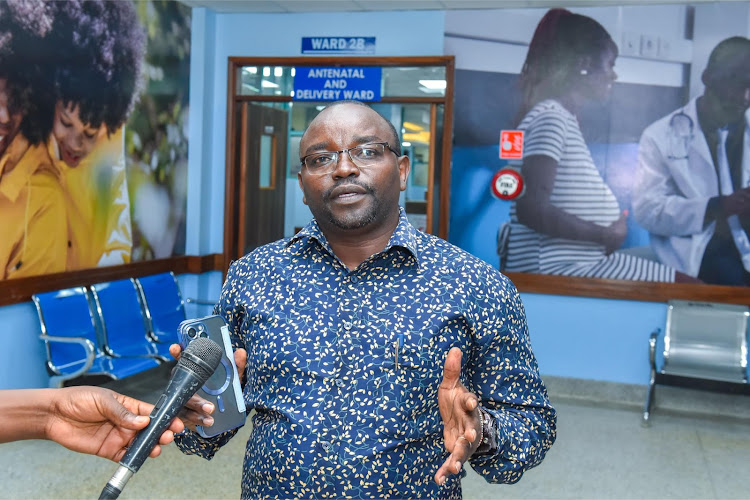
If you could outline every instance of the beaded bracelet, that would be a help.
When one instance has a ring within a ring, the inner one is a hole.
[[[479,415],[480,427],[478,439],[478,447],[482,447],[481,446],[483,442],[484,434],[484,429],[485,425],[484,420],[484,413],[481,408],[479,406],[478,411]]]
[[[487,455],[495,453],[497,449],[497,444],[496,431],[494,428],[495,425],[493,416],[480,407],[479,409],[481,426],[480,441],[478,446],[474,453],[477,456]]]

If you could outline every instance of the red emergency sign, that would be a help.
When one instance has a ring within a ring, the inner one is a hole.
[[[523,159],[523,140],[524,132],[520,130],[502,130],[500,136],[500,140],[499,157],[502,159]]]

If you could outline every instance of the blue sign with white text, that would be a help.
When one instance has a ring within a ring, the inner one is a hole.
[[[295,67],[293,100],[304,101],[329,101],[344,100],[377,101],[381,100],[381,87],[382,67]]]
[[[361,55],[374,54],[376,37],[302,37],[302,54],[354,54]]]

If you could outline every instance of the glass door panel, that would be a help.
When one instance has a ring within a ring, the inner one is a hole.
[[[406,97],[445,96],[446,86],[446,68],[443,66],[423,66],[419,67],[383,67],[383,80],[382,95],[390,97]]]
[[[430,173],[434,160],[432,153],[432,129],[431,110],[432,104],[408,104],[401,106],[401,135],[403,152],[410,157],[411,165],[411,171],[407,183],[407,189],[402,195],[402,205],[406,210],[407,216],[412,224],[422,231],[431,232],[428,220],[428,206],[432,200],[429,187],[431,178]]]
[[[276,96],[290,96],[293,90],[294,67],[284,66],[244,66],[239,68],[236,74],[237,82],[236,81],[237,95]]]

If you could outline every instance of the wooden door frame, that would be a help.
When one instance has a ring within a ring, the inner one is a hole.
[[[239,215],[236,210],[238,201],[233,182],[237,175],[234,164],[235,150],[234,140],[237,116],[235,110],[236,104],[243,101],[264,102],[295,102],[291,96],[258,95],[237,95],[236,78],[237,70],[244,66],[318,66],[331,67],[354,66],[404,67],[427,66],[445,66],[446,89],[443,96],[396,97],[388,96],[382,97],[379,103],[411,104],[416,103],[443,104],[443,134],[441,148],[442,164],[440,170],[439,193],[438,236],[447,240],[449,231],[451,164],[453,120],[453,101],[455,66],[455,56],[420,56],[418,57],[230,57],[228,59],[225,185],[224,236],[224,272],[225,276],[232,258],[232,249],[236,248],[237,235],[233,234],[233,229],[237,224]],[[434,192],[431,184],[427,192]]]

